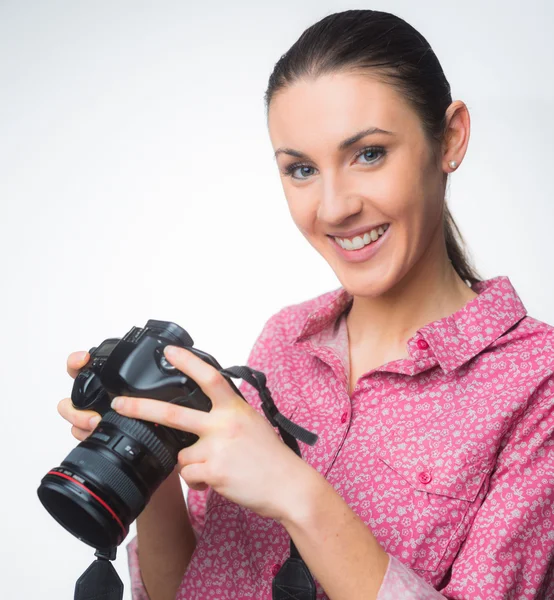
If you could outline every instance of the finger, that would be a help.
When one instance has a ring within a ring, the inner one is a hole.
[[[207,459],[207,449],[205,446],[205,441],[201,439],[191,445],[185,448],[180,451],[177,456],[177,462],[180,468],[181,469],[189,464],[205,462]]]
[[[91,435],[92,431],[90,430],[85,430],[74,426],[70,429],[72,434],[77,440],[82,441],[86,439]]]
[[[205,483],[196,483],[188,482],[184,481],[186,482],[188,487],[194,490],[199,491],[204,491],[209,488],[209,485]]]
[[[205,470],[205,463],[194,463],[184,467],[180,472],[180,475],[188,486],[194,489],[203,490],[210,486],[209,481],[206,481],[207,477]]]
[[[92,431],[97,426],[101,419],[101,415],[95,411],[87,410],[79,410],[74,408],[72,403],[71,398],[64,398],[57,404],[57,410],[62,417],[73,425],[82,430]]]
[[[67,361],[67,366],[66,366],[68,374],[74,379],[75,379],[80,369],[88,362],[89,358],[89,353],[86,351],[81,351],[77,352],[74,352],[69,355]]]
[[[221,405],[236,401],[237,397],[236,393],[231,387],[226,379],[219,371],[189,350],[175,346],[166,346],[164,350],[164,354],[170,363],[195,381],[206,395],[211,399],[213,406]]]
[[[149,421],[172,428],[196,434],[200,436],[205,434],[208,430],[209,426],[209,413],[199,410],[181,406],[163,401],[145,398],[138,398],[125,396],[121,396],[113,399],[112,408],[118,413],[127,417]]]

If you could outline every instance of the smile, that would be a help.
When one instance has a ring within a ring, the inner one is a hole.
[[[347,238],[334,237],[333,239],[346,251],[358,250],[377,241],[387,230],[390,224],[386,224],[367,232],[361,236],[357,236],[351,239]]]

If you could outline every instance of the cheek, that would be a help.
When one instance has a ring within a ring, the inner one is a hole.
[[[440,199],[434,191],[427,189],[416,175],[411,181],[404,179],[401,185],[397,186],[395,190],[390,190],[386,202],[383,206],[383,211],[393,222],[395,243],[391,247],[391,259],[393,263],[404,264],[406,268],[421,256],[425,249],[435,237],[438,225],[441,220],[441,204]]]
[[[408,146],[399,150],[394,160],[390,164],[390,169],[383,173],[383,178],[380,182],[379,196],[383,202],[383,207],[393,219],[397,220],[410,230],[426,228],[429,220],[433,221],[435,216],[440,212],[440,203],[438,199],[436,181],[436,170],[426,149],[414,143],[414,147]]]
[[[427,236],[434,232],[442,218],[442,209],[443,201],[435,190],[427,189],[422,189],[419,201],[419,206],[413,209],[414,213],[417,213],[420,224],[420,228],[425,234]]]
[[[404,228],[415,234],[414,230],[426,230],[434,229],[441,212],[441,203],[440,198],[432,184],[430,175],[421,165],[420,167],[410,173],[404,172],[404,177],[395,178],[396,184],[393,189],[389,186],[388,196],[389,213],[393,219],[402,224]]]
[[[292,220],[303,235],[308,236],[313,229],[314,215],[313,210],[307,197],[301,200],[295,197],[294,193],[290,194],[286,194],[286,198],[288,207]]]

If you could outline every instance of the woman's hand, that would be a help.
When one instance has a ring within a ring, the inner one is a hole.
[[[65,419],[72,424],[71,434],[78,440],[82,441],[89,436],[101,420],[101,416],[97,412],[89,410],[78,410],[73,407],[71,399],[68,397],[61,400],[58,404],[57,408],[60,415]],[[82,367],[87,363],[90,358],[89,353],[85,351],[71,353],[67,360],[67,372],[74,380]]]
[[[203,489],[208,485],[221,495],[266,517],[282,519],[290,500],[290,486],[301,482],[306,469],[313,470],[283,443],[267,420],[239,396],[216,369],[188,350],[181,348],[167,346],[164,353],[169,362],[195,381],[212,401],[212,408],[209,413],[153,399],[128,397],[115,397],[112,406],[118,413],[128,417],[149,421],[198,435],[200,439],[196,443],[180,451],[178,457],[179,472],[188,486],[194,489]]]

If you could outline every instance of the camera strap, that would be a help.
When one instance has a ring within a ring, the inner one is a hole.
[[[277,408],[266,384],[266,377],[263,372],[244,366],[236,366],[225,369],[220,369],[221,374],[230,377],[241,378],[254,387],[259,393],[263,412],[272,426],[277,428],[285,444],[301,458],[301,452],[297,440],[312,446],[316,443],[318,436],[287,419]],[[290,554],[272,581],[272,600],[316,600],[316,588],[314,580],[307,566],[300,555],[292,539],[290,539]]]
[[[95,554],[97,560],[92,563],[76,582],[74,600],[122,600],[124,587],[122,582],[111,562],[116,558],[117,549],[114,547],[107,550],[102,550],[98,549]]]

